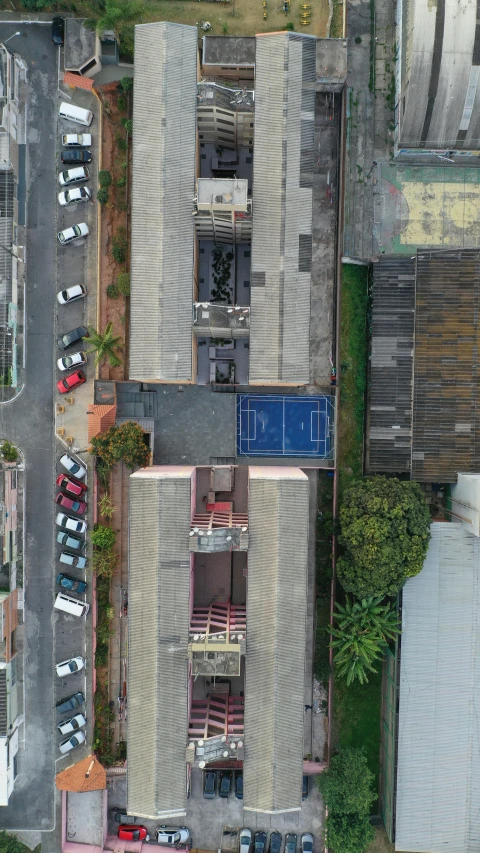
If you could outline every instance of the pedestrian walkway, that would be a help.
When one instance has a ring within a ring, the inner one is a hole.
[[[126,740],[127,698],[126,689],[127,661],[128,623],[127,615],[128,609],[127,591],[128,587],[128,527],[129,481],[130,471],[122,462],[114,467],[110,479],[110,496],[115,507],[115,511],[111,523],[117,534],[115,551],[118,555],[118,561],[111,582],[111,603],[115,613],[110,625],[113,632],[110,643],[109,688],[109,698],[113,705],[115,715],[113,741],[114,747],[119,743]]]

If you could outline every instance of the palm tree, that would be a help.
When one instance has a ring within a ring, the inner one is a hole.
[[[90,347],[85,351],[88,353],[95,353],[95,366],[108,358],[109,365],[113,368],[122,364],[122,360],[116,355],[116,351],[121,351],[121,336],[113,336],[113,323],[109,322],[106,327],[103,334],[99,333],[91,326],[89,326],[89,337],[85,339],[89,341]]]
[[[99,35],[104,31],[108,30],[112,30],[118,34],[121,29],[124,25],[135,23],[143,14],[145,7],[143,3],[138,0],[100,0],[96,4],[97,13],[91,18],[86,20],[84,24],[96,30]]]
[[[381,605],[382,597],[370,597],[354,602],[347,598],[346,605],[336,604],[337,611],[334,615],[337,627],[331,625],[328,630],[335,639],[331,641],[330,647],[337,650],[334,658],[337,674],[341,677],[345,677],[348,685],[357,678],[361,684],[368,680],[366,671],[377,672],[373,664],[378,660],[383,658],[385,648],[400,632],[397,613],[390,604]]]

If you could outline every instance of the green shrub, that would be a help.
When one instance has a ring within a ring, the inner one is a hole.
[[[0,453],[3,459],[7,462],[15,462],[18,458],[18,452],[15,446],[8,441],[6,439],[0,447]]]
[[[134,83],[133,78],[129,76],[125,76],[120,80],[120,84],[123,91],[125,92],[129,92],[133,90],[133,87]]]
[[[116,184],[118,188],[123,188],[126,186],[127,180],[126,176],[125,175],[123,176],[117,180]]]
[[[112,181],[112,176],[110,172],[106,170],[100,170],[98,174],[98,182],[101,188],[107,188],[111,185]]]
[[[118,148],[122,152],[127,150],[127,139],[119,134],[116,134],[116,140]]]
[[[108,202],[109,198],[109,193],[107,188],[106,187],[102,187],[98,190],[97,195],[97,201],[101,204],[105,204]]]
[[[118,107],[120,111],[125,111],[127,106],[127,102],[124,96],[120,95],[118,98]]]
[[[113,241],[112,250],[112,254],[116,262],[119,263],[124,264],[126,260],[127,252],[127,245],[126,232],[124,228],[119,228]]]
[[[22,0],[22,6],[29,11],[38,11],[42,10],[45,6],[49,5],[49,0]]]
[[[295,27],[293,22],[287,22],[287,23],[282,29],[285,31],[294,31]]]
[[[114,283],[112,283],[107,286],[106,291],[107,297],[111,298],[112,299],[117,299],[119,296],[119,292],[118,285]]]
[[[111,527],[99,524],[96,524],[94,530],[90,533],[92,544],[101,550],[108,551],[113,549],[116,539],[116,532]]]
[[[133,129],[133,122],[131,119],[123,118],[122,120],[122,124],[127,133],[131,134]]]
[[[118,290],[124,297],[128,297],[130,294],[130,274],[125,272],[119,275],[117,281]]]

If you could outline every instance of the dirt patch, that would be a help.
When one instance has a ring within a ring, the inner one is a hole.
[[[127,363],[128,325],[126,299],[120,294],[115,298],[107,293],[107,288],[116,284],[120,274],[128,270],[129,200],[129,183],[131,171],[131,137],[123,126],[122,121],[131,117],[132,106],[130,93],[123,93],[116,83],[110,83],[97,89],[103,108],[101,169],[110,173],[113,179],[108,189],[109,199],[100,209],[99,309],[98,328],[102,333],[108,323],[112,322],[114,335],[121,337],[123,349],[122,365],[112,368],[106,363],[100,366],[100,379],[124,380],[128,374]],[[113,253],[117,243],[125,244],[125,261],[116,261]]]
[[[367,853],[394,853],[394,847],[388,840],[385,830],[382,828],[375,828],[375,838],[371,845],[368,848]]]

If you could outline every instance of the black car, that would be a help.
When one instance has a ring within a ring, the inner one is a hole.
[[[126,823],[131,824],[136,823],[138,817],[128,815],[127,810],[115,807],[112,807],[111,812],[111,816],[114,821],[119,824]]]
[[[63,699],[56,703],[56,708],[59,713],[64,713],[62,712],[73,710],[79,707],[84,704],[85,700],[84,694],[80,692],[75,693]]]
[[[269,846],[269,853],[280,853],[282,841],[282,837],[281,833],[277,831],[273,831],[270,835]]]
[[[260,831],[255,833],[254,838],[254,853],[265,853],[266,849],[267,836],[265,832]]]
[[[76,579],[66,574],[61,573],[56,576],[56,584],[60,586],[65,589],[76,592],[81,593],[85,593],[87,588],[87,583],[84,581]]]
[[[243,798],[243,771],[238,771],[235,775],[235,794],[236,798],[242,800]]]
[[[52,40],[55,45],[64,45],[64,18],[60,17],[54,17],[52,21]]]
[[[80,326],[74,329],[65,334],[57,339],[57,345],[60,350],[65,350],[83,340],[83,338],[88,337],[88,328]]]
[[[297,834],[287,834],[285,837],[285,853],[296,853],[297,849]]]
[[[215,798],[216,794],[216,773],[212,771],[206,771],[204,775],[203,794],[204,798],[209,799]]]
[[[308,797],[309,789],[309,776],[305,774],[303,775],[302,784],[302,801],[303,801]]]
[[[62,163],[67,164],[82,164],[91,162],[92,158],[91,152],[87,149],[79,149],[74,148],[70,149],[66,149],[61,152],[61,157]]]
[[[220,773],[219,797],[224,798],[228,798],[230,794],[231,790],[232,782],[232,773],[228,771]]]

